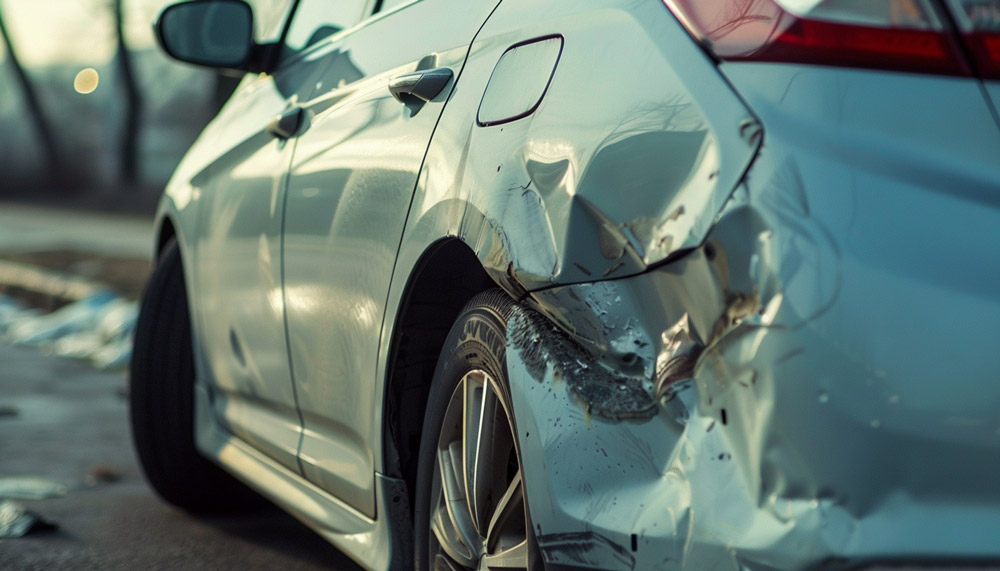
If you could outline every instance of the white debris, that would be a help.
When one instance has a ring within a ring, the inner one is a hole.
[[[97,368],[108,369],[125,367],[131,358],[132,339],[138,314],[137,303],[120,299],[110,292],[99,292],[48,314],[43,314],[37,310],[24,308],[14,300],[6,296],[0,296],[0,333],[7,342],[16,345],[36,346],[51,354],[90,360]]]
[[[46,520],[37,514],[14,502],[8,501],[0,501],[0,539],[21,537],[34,530],[55,528],[55,524]]]
[[[20,477],[0,477],[0,499],[27,500],[38,500],[63,496],[68,492],[66,486],[59,482],[44,478],[27,476]]]

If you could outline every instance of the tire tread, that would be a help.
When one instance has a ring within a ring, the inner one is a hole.
[[[191,330],[182,262],[177,244],[172,242],[165,251],[151,276],[144,294],[136,330],[130,373],[129,401],[133,441],[140,465],[151,487],[166,501],[190,512],[203,513],[239,510],[259,504],[260,499],[241,483],[200,455],[195,446],[194,427],[194,365]]]

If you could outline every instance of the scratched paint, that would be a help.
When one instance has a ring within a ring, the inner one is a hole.
[[[539,537],[574,537],[568,544],[540,542],[545,557],[591,569],[750,570],[840,568],[904,554],[911,558],[947,554],[990,553],[993,535],[1000,530],[1000,494],[977,475],[1000,471],[999,444],[978,400],[998,401],[1000,388],[979,385],[966,396],[933,390],[937,379],[923,374],[897,377],[887,370],[907,353],[908,333],[900,332],[899,341],[872,338],[860,316],[885,311],[884,284],[872,281],[839,227],[849,206],[835,204],[794,160],[763,153],[754,171],[754,181],[738,187],[700,247],[659,269],[629,279],[552,288],[531,293],[529,306],[510,322],[508,361],[515,406],[520,429],[527,473],[529,500]],[[640,402],[656,403],[654,414],[622,418],[612,412],[630,401],[605,398],[598,407],[581,397],[588,389],[562,379],[563,348],[570,344],[609,371],[608,382],[628,374],[642,390]],[[981,331],[997,308],[991,303],[969,326]],[[636,340],[649,344],[649,351],[631,352]]]

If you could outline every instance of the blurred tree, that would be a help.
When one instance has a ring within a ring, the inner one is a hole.
[[[133,185],[138,181],[140,173],[139,156],[140,125],[143,108],[143,99],[137,80],[131,54],[124,34],[124,0],[113,0],[111,7],[114,11],[116,35],[116,48],[115,63],[125,97],[125,111],[124,124],[119,145],[120,159],[120,177],[127,187]]]
[[[3,8],[0,4],[0,34],[7,51],[7,60],[11,66],[27,107],[29,118],[37,135],[46,159],[45,171],[50,177],[54,177],[60,173],[62,163],[57,144],[38,95],[31,81],[20,62],[3,17]]]

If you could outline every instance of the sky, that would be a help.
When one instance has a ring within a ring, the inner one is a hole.
[[[114,23],[110,0],[0,0],[0,8],[22,63],[28,67],[43,66],[63,63],[85,67],[103,66],[112,60],[115,47]],[[150,48],[154,43],[151,24],[160,7],[170,0],[125,0],[126,37],[133,49]],[[0,60],[5,59],[5,51],[0,48]]]

